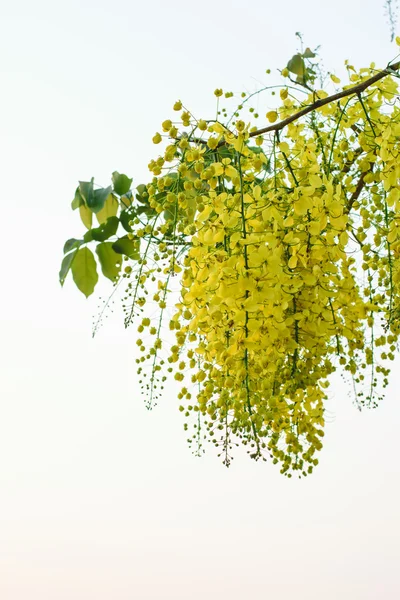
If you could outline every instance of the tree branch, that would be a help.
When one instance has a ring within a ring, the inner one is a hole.
[[[354,156],[352,160],[348,160],[345,164],[341,172],[341,174],[347,174],[357,159],[364,151],[361,147],[358,147],[354,152]]]
[[[366,183],[365,178],[367,174],[372,172],[374,168],[375,163],[374,162],[370,162],[370,169],[362,173],[358,181],[356,188],[351,197],[346,207],[346,213],[348,214],[351,210],[353,205],[360,195]]]
[[[296,113],[277,123],[262,128],[249,133],[249,139],[269,132],[277,132],[281,130],[291,123],[297,120],[307,114],[330,103],[351,95],[358,95],[373,84],[396,71],[400,70],[400,60],[392,65],[388,65],[384,70],[380,71],[368,79],[352,87],[322,99],[319,99]],[[194,137],[189,139],[198,143],[207,144],[207,140]],[[223,139],[218,143],[217,148],[226,145],[226,141]],[[177,141],[182,138],[177,137]],[[352,126],[353,130],[356,126]]]
[[[305,115],[325,105],[351,95],[358,95],[363,91],[381,79],[389,75],[394,71],[400,70],[400,61],[389,66],[368,79],[352,87],[322,99],[320,99],[291,116],[275,124],[254,131],[249,134],[250,138],[254,137],[273,131],[279,131],[291,123]]]

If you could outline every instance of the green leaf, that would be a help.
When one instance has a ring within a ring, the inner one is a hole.
[[[165,191],[161,191],[163,192],[160,192],[155,195],[155,200],[156,198],[157,203],[161,203],[166,199],[167,193]]]
[[[120,214],[119,218],[122,225],[124,229],[128,232],[132,232],[132,228],[129,224],[129,222],[133,219],[133,215],[129,212],[127,210],[123,210]]]
[[[124,209],[128,208],[132,205],[133,197],[132,191],[128,191],[127,193],[122,196],[121,195],[120,201],[121,207],[125,208]]]
[[[122,255],[117,253],[113,249],[113,244],[110,242],[105,242],[97,245],[96,250],[99,260],[103,274],[108,278],[113,281],[118,277],[121,268],[122,262]]]
[[[70,238],[72,239],[67,240],[64,245],[63,252],[65,254],[69,253],[72,250],[81,246],[83,242],[83,240],[79,240],[74,238]]]
[[[100,188],[95,190],[93,196],[93,200],[91,205],[88,204],[89,208],[96,214],[102,211],[107,199],[111,193],[112,189],[110,185],[106,188]]]
[[[82,204],[79,208],[80,216],[83,223],[86,227],[88,229],[90,229],[92,225],[92,218],[93,214],[85,204]]]
[[[165,221],[175,222],[173,221],[175,221],[177,217],[176,212],[177,207],[176,206],[172,206],[166,209],[163,214]]]
[[[263,151],[263,149],[261,147],[257,146],[248,146],[248,149],[252,151],[253,153],[258,154],[262,153]]]
[[[136,195],[136,198],[140,201],[141,205],[135,208],[135,214],[139,215],[145,213],[148,219],[149,219],[156,214],[156,210],[149,205],[149,199],[148,195],[142,196]],[[155,197],[158,203],[162,203],[166,198],[167,194],[166,190],[162,192],[158,193]]]
[[[304,52],[303,55],[304,58],[313,58],[317,55],[314,52],[313,53],[309,47],[307,47]]]
[[[149,203],[149,196],[147,192],[146,186],[142,185],[141,185],[136,188],[140,191],[136,195],[136,200],[147,207],[148,208],[150,208]],[[174,183],[166,189],[172,189],[174,185],[176,186],[176,184]],[[166,194],[166,192],[163,192],[163,198]],[[177,190],[175,186],[175,191],[178,191]],[[172,172],[171,176],[174,175]]]
[[[119,254],[125,255],[134,260],[138,260],[140,257],[139,249],[140,247],[140,240],[130,240],[127,235],[122,237],[112,244],[113,250]]]
[[[96,215],[97,221],[101,224],[105,223],[109,217],[115,216],[117,214],[119,206],[118,202],[115,196],[111,193],[109,193],[106,199],[103,207]],[[106,189],[108,190],[112,188],[111,187]]]
[[[90,182],[79,182],[79,190],[80,194],[84,200],[86,205],[92,212],[97,213],[102,210],[106,201],[112,190],[111,186],[94,190],[94,178],[92,178]]]
[[[112,179],[115,192],[120,196],[126,194],[130,189],[132,183],[132,179],[128,178],[126,175],[118,173],[117,171],[114,171],[112,175]]]
[[[178,173],[177,171],[173,171],[168,173],[168,177],[174,180],[178,179]]]
[[[144,206],[139,206],[136,211],[136,214],[139,215],[145,213],[148,219],[151,219],[156,213],[155,209],[148,205],[142,205]]]
[[[113,215],[104,223],[98,227],[87,231],[83,238],[85,242],[89,242],[93,240],[103,242],[108,239],[112,236],[115,235],[118,228],[119,223],[119,219]]]
[[[84,204],[84,199],[83,199],[79,190],[79,188],[78,186],[75,192],[75,196],[71,204],[72,209],[75,210]]]
[[[78,250],[77,251],[71,267],[73,277],[74,281],[78,288],[86,297],[90,296],[93,292],[98,279],[96,264],[93,253],[86,247]]]
[[[136,189],[138,192],[138,193],[136,197],[141,196],[142,196],[144,192],[147,192],[147,189],[145,184],[141,184],[137,186]]]
[[[79,190],[80,194],[82,197],[88,208],[90,208],[93,203],[94,197],[94,189],[93,185],[94,179],[93,177],[90,182],[79,182]]]
[[[289,61],[287,65],[288,70],[297,75],[301,77],[304,77],[306,70],[303,58],[300,54],[295,54]]]
[[[75,249],[74,252],[72,252],[64,257],[62,262],[61,267],[59,274],[59,280],[62,287],[64,283],[67,275],[70,269],[75,257],[79,249]]]
[[[234,156],[234,152],[227,146],[222,146],[217,149],[218,156],[218,160],[220,161],[225,158],[231,158]],[[214,161],[214,156],[212,161],[213,163]]]

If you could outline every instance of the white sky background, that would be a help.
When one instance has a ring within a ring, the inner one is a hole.
[[[377,410],[359,414],[340,380],[331,387],[330,413],[320,465],[312,476],[303,480],[286,480],[272,464],[255,463],[239,452],[230,469],[224,469],[211,446],[203,460],[193,457],[186,443],[173,383],[154,412],[147,412],[138,390],[134,361],[135,331],[123,329],[121,312],[108,320],[94,341],[91,337],[91,320],[97,300],[86,301],[69,280],[61,291],[57,278],[64,240],[82,235],[83,227],[69,206],[78,180],[91,178],[107,186],[113,169],[133,176],[136,185],[146,180],[148,160],[158,153],[150,141],[161,121],[172,116],[171,105],[180,97],[200,118],[215,115],[214,89],[253,91],[265,78],[265,68],[282,68],[298,47],[295,31],[302,31],[307,46],[321,46],[325,68],[341,74],[345,57],[357,66],[384,65],[397,54],[383,12],[384,0],[319,0],[190,1],[54,0],[0,0],[1,110],[0,114],[1,192],[0,405],[0,599],[80,600],[239,599],[243,598],[389,600],[400,597],[398,565],[400,556],[398,426],[400,414],[397,390],[400,380],[395,372],[385,400]]]

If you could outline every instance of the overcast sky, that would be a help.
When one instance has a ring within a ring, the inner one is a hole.
[[[134,362],[134,330],[123,330],[121,313],[116,310],[95,339],[91,340],[91,317],[96,311],[97,299],[86,301],[69,280],[61,291],[57,278],[64,240],[82,235],[82,227],[69,205],[78,180],[92,177],[107,186],[112,171],[126,172],[138,184],[146,180],[148,163],[155,153],[151,140],[161,121],[171,116],[171,106],[179,97],[202,118],[214,114],[213,89],[252,90],[265,81],[265,68],[282,68],[297,48],[296,30],[302,32],[307,46],[320,46],[325,68],[341,74],[346,57],[359,67],[375,62],[383,67],[396,53],[384,15],[383,0],[222,1],[0,0],[1,103],[0,122],[1,174],[0,427],[0,600],[158,600],[251,599],[308,600],[394,600],[400,597],[399,566],[400,551],[398,427],[400,414],[399,377],[395,372],[384,402],[377,410],[360,414],[352,403],[351,393],[338,377],[330,390],[329,419],[319,467],[310,478],[286,480],[272,464],[252,462],[240,451],[229,470],[222,466],[211,447],[203,459],[194,458],[188,449],[173,385],[155,410],[147,413],[139,393]]]

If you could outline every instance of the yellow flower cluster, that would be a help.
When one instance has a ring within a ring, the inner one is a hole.
[[[322,447],[329,376],[340,366],[354,381],[357,404],[374,406],[381,395],[378,388],[386,386],[388,370],[383,361],[393,359],[399,333],[400,301],[400,116],[396,82],[389,75],[362,91],[324,105],[279,129],[278,124],[328,94],[319,90],[300,102],[283,90],[280,106],[266,113],[271,126],[262,135],[243,119],[230,124],[196,119],[178,101],[173,108],[181,113],[179,122],[164,121],[161,130],[171,138],[162,156],[149,164],[154,179],[147,187],[150,207],[156,212],[154,218],[136,232],[145,247],[135,285],[131,286],[131,313],[145,304],[147,294],[152,294],[150,280],[156,281],[153,298],[159,307],[152,318],[143,319],[138,332],[148,331],[152,336],[149,350],[140,338],[139,372],[147,379],[143,363],[149,359],[151,371],[143,388],[152,395],[157,385],[160,391],[168,370],[182,386],[179,396],[185,416],[195,415],[194,432],[188,442],[201,444],[205,436],[212,440],[226,464],[230,464],[232,447],[239,442],[247,446],[252,458],[271,457],[286,475],[310,473],[318,461],[314,453]],[[159,360],[163,319],[166,314],[174,337],[168,361]],[[363,82],[375,72],[373,68],[356,71],[348,65],[351,82]],[[176,273],[181,276],[178,296],[170,288]],[[163,141],[158,132],[152,141]]]

